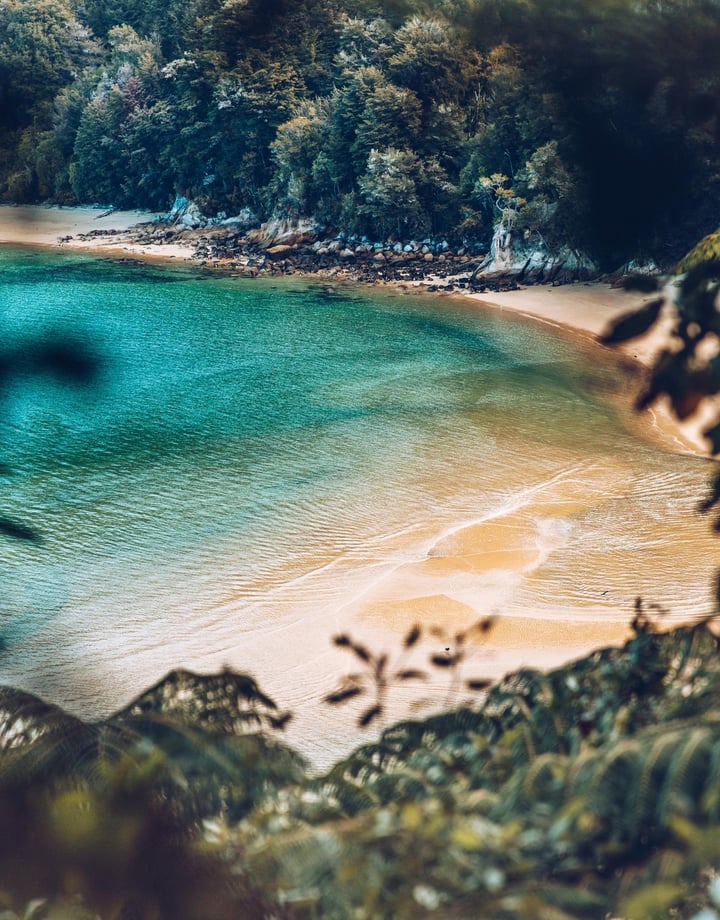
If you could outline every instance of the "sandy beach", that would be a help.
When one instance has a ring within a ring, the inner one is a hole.
[[[80,207],[34,206],[0,206],[0,243],[92,250],[112,254],[129,254],[140,257],[185,260],[191,258],[193,251],[191,246],[174,244],[164,245],[139,245],[133,241],[132,228],[151,221],[158,216],[157,212]],[[91,234],[95,234],[91,239],[81,239]]]
[[[548,668],[576,658],[600,646],[622,643],[629,635],[634,593],[652,598],[660,588],[649,570],[658,557],[671,585],[677,528],[681,526],[688,556],[706,560],[715,548],[708,523],[692,516],[692,501],[684,498],[674,519],[665,521],[658,509],[658,526],[651,545],[634,559],[635,571],[620,571],[610,589],[600,581],[602,565],[618,565],[612,556],[599,555],[564,598],[562,585],[554,591],[553,554],[569,551],[566,523],[576,517],[593,515],[611,499],[627,501],[634,472],[608,460],[590,464],[584,471],[569,463],[568,468],[530,494],[523,505],[486,518],[468,521],[439,534],[433,519],[427,523],[427,553],[398,567],[362,588],[329,615],[336,632],[347,629],[376,648],[396,641],[416,622],[433,623],[453,634],[477,621],[479,613],[501,613],[496,625],[477,647],[478,661],[485,675],[496,678],[523,665]],[[0,207],[0,243],[84,248],[106,253],[119,251],[143,258],[190,259],[193,250],[183,246],[138,247],[132,243],[131,226],[153,219],[153,214],[134,211],[103,212],[92,208]],[[483,309],[510,311],[572,332],[588,349],[588,360],[618,361],[616,351],[602,348],[595,340],[613,318],[640,305],[644,297],[602,284],[575,284],[562,287],[539,286],[506,293],[456,295]],[[511,609],[479,610],[474,598],[477,579],[496,579],[500,598],[507,584],[523,581],[533,589],[528,598],[547,595],[558,603],[523,608],[522,595]],[[662,405],[652,415],[658,449],[696,455],[704,453],[695,425],[677,426]],[[328,690],[328,673],[340,674],[344,664],[330,648],[317,659],[317,687],[308,685],[303,696],[315,699]],[[625,356],[647,365],[664,339],[661,329],[653,337],[624,345]],[[275,676],[262,652],[255,675],[266,690],[283,699],[283,682],[295,665]],[[306,625],[302,641],[309,649],[328,644],[328,617]],[[314,719],[306,718],[290,731],[289,740],[302,748],[316,732]],[[711,563],[707,563],[707,606],[710,602]],[[79,237],[97,230],[104,232],[89,239]],[[401,705],[392,715],[404,715]],[[683,619],[683,610],[672,622]]]

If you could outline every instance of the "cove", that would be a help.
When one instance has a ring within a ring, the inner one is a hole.
[[[358,739],[347,714],[326,711],[318,703],[346,664],[330,646],[331,635],[346,629],[389,647],[417,619],[460,629],[477,616],[499,613],[498,632],[477,656],[477,668],[490,673],[568,653],[570,626],[592,642],[621,635],[638,594],[665,605],[678,620],[708,604],[712,543],[692,508],[705,488],[706,464],[661,450],[639,436],[619,398],[629,381],[605,353],[529,321],[445,299],[283,280],[254,282],[202,274],[190,268],[114,261],[81,254],[0,247],[0,329],[7,344],[62,332],[87,345],[100,359],[100,376],[91,388],[70,388],[39,377],[20,378],[4,390],[0,425],[0,513],[40,532],[40,544],[1,540],[3,679],[90,718],[107,714],[176,666],[212,671],[225,665],[249,672],[284,706],[297,712],[289,738],[320,763]]]

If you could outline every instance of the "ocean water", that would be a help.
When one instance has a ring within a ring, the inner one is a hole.
[[[100,371],[92,387],[73,387],[32,374],[13,379],[0,393],[0,514],[38,530],[40,544],[0,538],[2,678],[92,718],[112,711],[174,666],[211,670],[226,664],[251,672],[285,705],[309,711],[332,686],[339,666],[328,639],[347,627],[379,637],[402,629],[428,607],[452,626],[454,613],[554,619],[612,623],[629,616],[637,593],[668,607],[677,620],[707,606],[713,547],[707,525],[692,512],[708,478],[705,462],[667,452],[643,435],[625,404],[632,377],[605,353],[539,324],[451,300],[283,280],[254,282],[200,274],[189,267],[126,263],[80,254],[0,247],[0,328],[6,347],[22,346],[44,336],[70,336],[98,356]],[[318,758],[336,743],[318,737],[316,718],[301,719],[294,740]]]

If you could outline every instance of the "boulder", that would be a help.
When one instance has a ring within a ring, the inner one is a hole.
[[[279,244],[268,247],[265,251],[267,256],[273,261],[285,258],[293,251],[293,246],[290,244]]]
[[[265,248],[279,244],[294,245],[292,244],[309,245],[316,241],[319,237],[320,229],[312,220],[291,220],[287,218],[272,218],[247,234],[247,240]]]
[[[174,223],[181,227],[193,229],[206,226],[207,222],[207,218],[203,215],[198,206],[192,201],[183,196],[178,194],[171,209],[165,219],[169,223]]]

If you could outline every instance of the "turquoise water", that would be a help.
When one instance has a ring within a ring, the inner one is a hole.
[[[322,652],[292,656],[292,644],[317,631],[318,643],[342,621],[342,611],[372,579],[401,563],[424,557],[449,529],[501,513],[560,476],[624,497],[611,505],[602,502],[537,532],[555,546],[560,528],[574,534],[563,555],[550,558],[541,591],[511,579],[457,586],[457,597],[490,598],[509,607],[584,599],[577,566],[595,551],[621,552],[645,514],[650,527],[685,495],[685,514],[702,480],[696,463],[662,453],[633,433],[610,402],[626,384],[618,370],[542,326],[444,300],[268,280],[254,282],[203,276],[190,268],[117,263],[84,255],[0,247],[0,331],[11,346],[48,333],[70,335],[98,355],[101,373],[93,387],[77,388],[34,377],[21,379],[4,392],[0,433],[0,512],[41,532],[41,545],[2,539],[0,549],[5,678],[91,715],[107,711],[173,666],[215,667],[223,663],[260,672],[278,696],[303,701],[327,689]],[[280,643],[291,643],[278,674],[271,665]],[[669,600],[686,603],[689,595],[684,581]],[[697,582],[697,565],[686,577]]]

